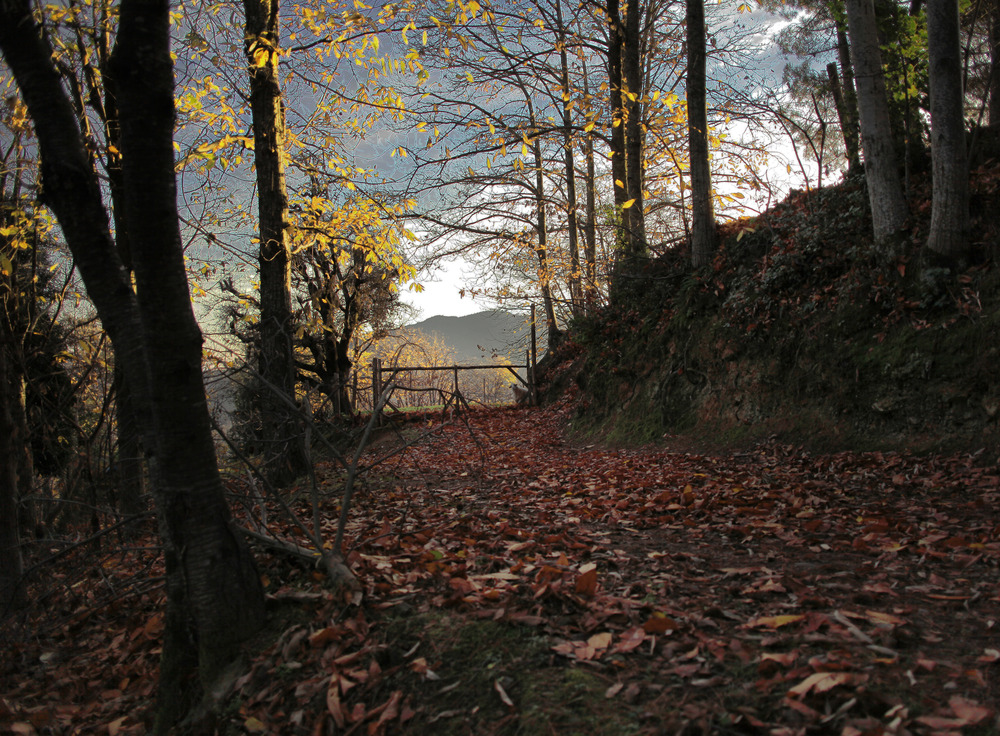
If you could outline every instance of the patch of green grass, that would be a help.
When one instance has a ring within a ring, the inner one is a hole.
[[[610,683],[595,673],[580,667],[550,667],[525,673],[527,688],[522,702],[519,729],[511,732],[531,736],[546,736],[550,734],[589,734],[595,736],[625,736],[640,733],[639,714],[617,701],[608,701],[603,695]]]
[[[396,614],[385,622],[382,637],[389,645],[382,668],[399,666],[387,686],[407,693],[418,713],[407,725],[407,733],[416,736],[454,736],[470,734],[498,734],[524,736],[542,736],[550,734],[607,734],[614,736],[639,733],[639,715],[603,698],[610,682],[598,674],[566,663],[550,651],[550,639],[532,627],[493,621],[472,620],[455,613],[436,611],[414,615]],[[410,665],[422,656],[436,679],[421,675]],[[515,706],[504,704],[500,688]]]

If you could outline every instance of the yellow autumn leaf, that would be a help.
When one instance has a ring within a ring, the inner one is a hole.
[[[631,207],[635,202],[635,198],[634,198],[625,202],[622,206],[623,209],[627,209]]]
[[[253,51],[253,62],[256,67],[263,67],[267,65],[269,60],[270,55],[268,49],[262,46],[257,46]]]
[[[750,627],[754,627],[779,628],[786,625],[804,620],[807,617],[803,614],[784,614],[786,615],[769,616],[761,617],[756,619],[749,624]]]
[[[262,733],[267,730],[266,724],[254,717],[249,717],[244,723],[244,728],[250,733]]]

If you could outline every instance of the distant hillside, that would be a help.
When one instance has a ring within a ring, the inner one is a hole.
[[[516,314],[500,310],[492,310],[462,317],[436,316],[406,327],[430,335],[437,335],[455,351],[456,358],[460,363],[473,364],[492,362],[493,356],[507,357],[513,362],[523,362],[525,351],[530,349],[530,328],[527,315]],[[538,329],[538,345],[544,345],[544,329]]]

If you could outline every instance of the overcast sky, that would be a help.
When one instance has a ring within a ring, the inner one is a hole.
[[[404,285],[401,296],[402,300],[418,309],[420,314],[416,316],[416,321],[427,319],[434,316],[463,316],[480,312],[495,307],[496,304],[474,301],[467,292],[463,298],[460,293],[466,285],[462,270],[467,267],[462,261],[443,264],[443,268],[431,277],[421,276],[416,281],[425,288],[419,293],[408,289]]]

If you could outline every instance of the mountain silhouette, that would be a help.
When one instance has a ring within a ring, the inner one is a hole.
[[[494,357],[503,357],[514,363],[523,363],[526,351],[530,351],[530,316],[525,313],[514,313],[502,310],[491,310],[461,317],[447,316],[436,316],[407,326],[407,329],[418,331],[430,336],[437,335],[446,345],[454,350],[457,361],[461,364],[473,365],[494,362]],[[537,338],[540,352],[544,345],[544,324],[540,324]]]

